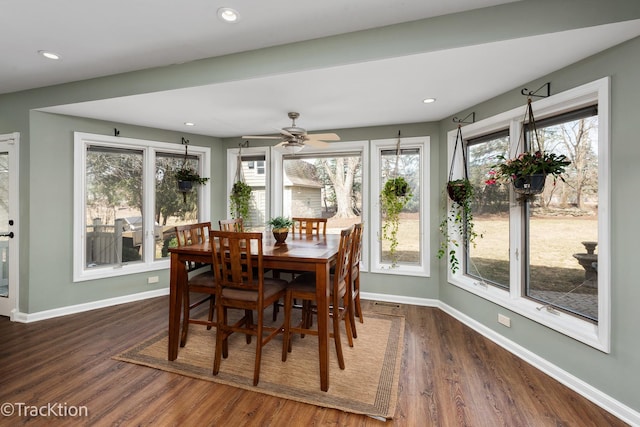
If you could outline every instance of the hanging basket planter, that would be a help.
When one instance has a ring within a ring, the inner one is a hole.
[[[181,168],[173,171],[173,176],[177,183],[178,191],[182,193],[184,203],[187,203],[187,194],[192,190],[194,185],[204,185],[210,178],[204,178],[199,175],[197,171],[192,168],[187,164],[188,158],[188,145],[189,141],[183,138],[182,142],[185,146],[185,151],[183,163]]]
[[[447,192],[450,199],[458,204],[462,204],[466,200],[472,196],[473,192],[473,187],[468,179],[460,179],[456,180],[450,181],[447,184]]]
[[[536,174],[532,175],[517,177],[513,179],[513,183],[514,191],[519,194],[527,196],[530,196],[542,193],[544,190],[546,178],[546,174]]]
[[[520,196],[517,200],[526,201],[535,195],[540,194],[544,191],[546,178],[549,174],[553,177],[554,185],[558,178],[564,182],[562,175],[571,162],[566,155],[545,151],[540,141],[531,104],[531,98],[528,98],[521,134],[516,148],[520,148],[521,142],[527,151],[523,151],[513,158],[508,158],[504,155],[497,156],[499,162],[494,165],[489,173],[490,177],[485,183],[491,185],[501,182],[512,182],[514,192]],[[532,130],[532,141],[527,145],[526,130],[524,123]],[[538,150],[533,151],[534,147]]]
[[[443,259],[445,255],[449,262],[450,269],[454,274],[461,267],[456,248],[460,245],[459,240],[464,245],[474,244],[477,234],[474,229],[472,205],[474,193],[474,189],[468,177],[466,153],[460,124],[458,129],[449,172],[449,178],[446,185],[447,196],[455,203],[445,203],[445,214],[440,224],[439,228],[443,236],[437,258]],[[454,170],[457,165],[462,165],[463,178],[454,179]],[[462,163],[458,162],[461,156]],[[461,151],[458,153],[458,146]]]
[[[410,191],[410,187],[407,181],[402,177],[395,177],[397,178],[392,178],[387,181],[384,188],[384,193],[398,197],[406,197]]]
[[[191,191],[193,187],[193,182],[191,181],[187,181],[182,180],[178,181],[178,188],[180,192],[186,193]]]

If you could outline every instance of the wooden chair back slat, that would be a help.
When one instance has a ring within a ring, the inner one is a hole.
[[[220,274],[218,286],[249,290],[259,290],[263,277],[259,274],[253,274],[263,270],[262,250],[262,233],[256,232],[211,231],[212,253],[215,272]],[[257,251],[256,255],[251,255],[252,247]]]
[[[236,218],[232,219],[219,220],[219,227],[220,231],[225,231],[244,232],[243,222],[243,218]]]
[[[201,223],[179,225],[175,227],[175,231],[177,240],[178,247],[186,246],[205,242],[209,235],[209,231],[211,230],[211,222],[203,222]]]
[[[321,235],[325,236],[326,232],[327,218],[313,218],[293,217],[292,219],[293,223],[292,230],[294,234],[305,235]]]

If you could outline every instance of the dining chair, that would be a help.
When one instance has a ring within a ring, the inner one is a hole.
[[[352,329],[350,323],[348,296],[349,285],[348,281],[350,266],[350,255],[353,242],[353,235],[354,225],[341,231],[335,273],[330,276],[330,293],[331,297],[330,312],[332,320],[333,331],[330,336],[334,338],[335,346],[340,369],[345,369],[345,366],[340,335],[340,325],[344,319],[349,346],[353,347]],[[317,329],[310,329],[310,317],[313,312],[312,305],[316,300],[316,280],[315,273],[304,273],[292,280],[286,288],[285,307],[284,336],[282,354],[282,360],[286,361],[287,353],[292,351],[292,333],[301,334],[318,335]],[[294,299],[302,300],[302,318],[298,326],[291,327],[291,317]]]
[[[219,229],[222,231],[227,231],[244,232],[243,222],[243,218],[235,218],[231,219],[219,220]]]
[[[326,236],[326,232],[327,218],[312,218],[296,217],[292,217],[293,224],[292,229],[294,236],[297,234],[301,236],[302,234],[309,235],[321,235]]]
[[[326,232],[327,218],[316,218],[292,217],[292,223],[293,221],[292,230],[293,236],[311,235],[318,236],[326,236]],[[276,321],[279,312],[279,308],[283,304],[276,302],[273,307],[272,315],[273,321]],[[280,277],[280,273],[289,273],[293,280],[298,272],[289,270],[279,270],[274,272],[275,277]]]
[[[216,304],[217,316],[215,353],[214,357],[213,374],[218,375],[222,358],[228,358],[228,337],[236,332],[247,334],[247,343],[251,343],[251,336],[257,337],[253,384],[257,386],[259,379],[262,347],[283,331],[283,325],[276,327],[268,327],[264,325],[264,310],[280,298],[285,296],[287,284],[286,280],[264,277],[262,233],[211,231],[210,236],[212,251],[212,258],[217,283]],[[228,309],[244,310],[244,316],[233,324],[229,323]],[[253,311],[257,312],[257,324],[253,320]]]
[[[189,324],[197,324],[206,325],[209,331],[215,324],[213,319],[215,304],[215,293],[216,289],[214,272],[210,269],[206,271],[199,271],[205,267],[205,264],[188,263],[187,268],[188,277],[187,284],[184,288],[183,299],[183,321],[180,342],[181,347],[185,346],[188,334]],[[187,246],[193,244],[203,243],[207,240],[211,226],[210,222],[181,225],[175,227],[177,242],[178,247]],[[207,321],[191,317],[191,310],[209,301],[209,308]],[[206,296],[191,303],[191,293],[204,294]]]
[[[363,223],[354,224],[353,239],[349,263],[350,266],[348,282],[350,288],[348,294],[348,298],[350,322],[352,329],[353,338],[357,338],[357,335],[355,319],[356,315],[359,319],[360,323],[363,323],[363,317],[360,299],[360,266],[362,250]]]

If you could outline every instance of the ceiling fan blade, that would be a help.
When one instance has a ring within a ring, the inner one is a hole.
[[[243,139],[281,139],[281,137],[279,136],[242,136]]]
[[[340,137],[337,134],[333,133],[325,133],[323,134],[307,134],[306,137],[309,140],[332,141],[340,141]]]
[[[291,137],[291,138],[295,137],[294,135],[285,129],[281,129],[280,132],[283,135],[287,137]]]

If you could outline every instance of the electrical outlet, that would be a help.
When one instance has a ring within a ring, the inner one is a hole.
[[[157,276],[150,276],[152,277],[148,277],[148,284],[158,283],[159,281],[159,277]]]
[[[501,314],[498,314],[498,322],[503,325],[507,327],[511,327],[511,323],[510,318]]]

